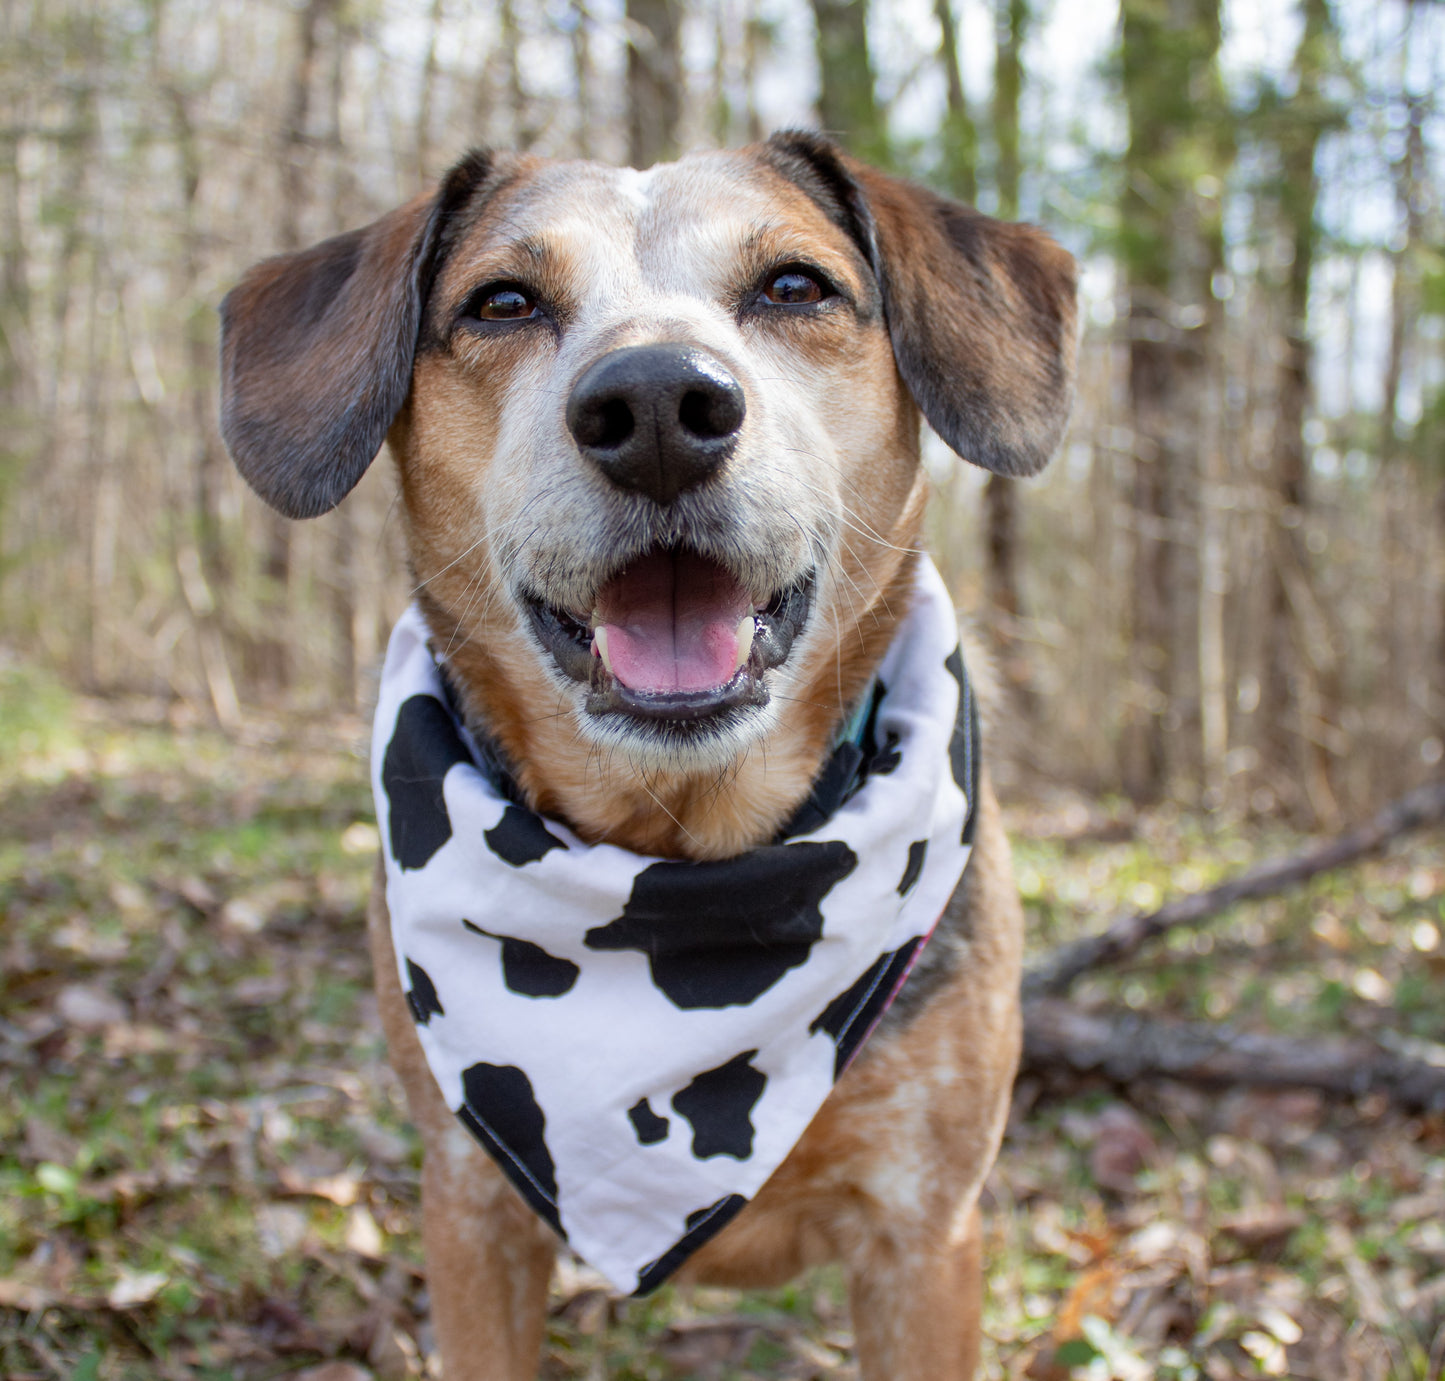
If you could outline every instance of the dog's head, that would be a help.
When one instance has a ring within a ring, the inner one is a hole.
[[[881,654],[922,512],[918,409],[961,457],[1004,475],[1034,474],[1056,446],[1069,401],[1075,350],[1073,261],[1038,229],[1001,223],[859,164],[815,136],[786,134],[744,151],[700,154],[645,172],[477,153],[454,168],[437,190],[361,230],[255,267],[223,304],[223,434],[242,473],[267,502],[291,517],[316,516],[340,502],[389,436],[399,467],[412,559],[429,621],[471,696],[501,699],[644,765],[718,770],[801,705],[835,721]]]

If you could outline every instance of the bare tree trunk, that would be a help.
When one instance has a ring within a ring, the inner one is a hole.
[[[436,176],[432,168],[431,130],[437,70],[437,42],[444,16],[444,0],[432,0],[428,21],[427,42],[420,83],[415,130],[415,188],[419,192],[425,189]]]
[[[86,292],[84,390],[86,413],[83,474],[90,497],[89,563],[91,596],[88,613],[88,681],[92,690],[115,690],[118,670],[114,656],[110,614],[116,570],[116,553],[120,515],[120,492],[105,442],[109,419],[109,393],[103,371],[102,350],[110,323],[104,329],[95,309],[102,289],[101,259],[98,246],[92,248]]]
[[[746,96],[746,118],[747,140],[754,142],[760,140],[764,133],[757,100],[758,69],[761,59],[769,45],[769,31],[757,8],[758,0],[746,0],[746,16],[744,24],[743,79]]]
[[[282,203],[279,211],[278,236],[282,250],[295,250],[302,247],[301,212],[311,201],[308,192],[313,162],[308,151],[309,140],[308,125],[321,23],[333,15],[340,0],[308,0],[298,12],[298,45],[296,62],[291,74],[287,104],[280,133],[282,148],[281,179]]]
[[[0,426],[6,439],[0,447],[0,520],[8,513],[11,487],[27,467],[35,441],[34,361],[31,340],[32,301],[28,273],[19,160],[21,113],[21,102],[6,91],[0,94]]]
[[[1189,167],[1216,166],[1227,143],[1222,134],[1226,108],[1220,91],[1217,58],[1221,35],[1219,0],[1194,0],[1165,8],[1143,0],[1123,0],[1123,76],[1130,131],[1122,212],[1129,283],[1129,392],[1134,434],[1133,555],[1128,706],[1121,749],[1124,788],[1138,802],[1157,800],[1183,776],[1192,741],[1177,733],[1193,716],[1190,676],[1197,645],[1198,602],[1189,582],[1196,574],[1182,558],[1198,504],[1197,417],[1208,345],[1210,275],[1219,258],[1210,219],[1218,216]]]
[[[1421,579],[1421,545],[1415,524],[1420,507],[1420,464],[1425,454],[1403,454],[1398,430],[1401,387],[1408,368],[1424,384],[1417,361],[1419,352],[1420,279],[1418,259],[1422,239],[1428,172],[1424,136],[1427,103],[1418,96],[1408,95],[1405,149],[1393,168],[1401,242],[1391,257],[1390,327],[1379,422],[1379,496],[1385,508],[1380,551],[1389,612],[1387,626],[1380,629],[1392,674],[1388,686],[1396,720],[1405,724],[1412,715],[1412,681],[1417,675],[1420,628],[1415,609],[1427,583]],[[1401,83],[1404,87],[1410,47],[1408,40],[1400,45]]]
[[[239,705],[227,644],[229,630],[221,611],[226,601],[216,597],[232,585],[232,571],[223,528],[223,499],[232,480],[231,467],[219,443],[214,408],[214,390],[203,386],[214,370],[214,348],[210,316],[195,315],[186,324],[187,391],[194,448],[195,557],[193,575],[190,571],[189,539],[180,538],[176,563],[199,650],[202,674],[217,721],[226,727],[239,717]],[[158,16],[155,38],[157,78],[169,109],[182,186],[182,294],[189,301],[198,294],[201,270],[201,235],[196,206],[203,168],[195,127],[183,91],[160,66],[161,39]]]
[[[331,672],[337,702],[349,710],[361,703],[361,667],[357,643],[357,592],[358,588],[356,507],[359,496],[343,503],[325,520],[331,528],[323,585],[328,590],[333,652]],[[340,233],[352,219],[349,213],[353,179],[343,152],[341,123],[348,49],[356,36],[354,28],[339,21],[333,49],[329,95],[327,143],[333,158],[333,177],[329,202],[332,216],[331,233]],[[423,71],[423,105],[430,105],[430,89],[435,79],[434,47],[442,15],[442,0],[434,0],[430,20],[429,60],[432,71]],[[426,126],[418,116],[418,141],[420,146]]]
[[[865,0],[812,0],[815,22],[820,85],[818,109],[821,126],[861,158],[886,166],[890,153],[885,120],[877,102],[867,34],[867,5]]]
[[[591,19],[585,0],[571,0],[571,51],[576,101],[576,120],[574,128],[574,141],[578,156],[585,159],[594,157],[592,132],[593,112],[593,77],[589,30]]]
[[[992,473],[985,485],[985,584],[991,611],[990,628],[1001,667],[1016,696],[1018,712],[1031,719],[1036,711],[1032,668],[1024,645],[1018,637],[1019,621],[1024,613],[1019,574],[1019,491],[1017,481]],[[1021,173],[1019,118],[1023,75],[1021,55],[1029,18],[1028,0],[997,0],[993,123],[997,154],[998,215],[1005,220],[1018,217]]]
[[[732,122],[728,93],[729,17],[727,10],[727,0],[712,0],[713,53],[712,74],[712,88],[710,94],[710,126],[713,145],[720,148],[728,146]]]
[[[532,120],[531,105],[524,84],[520,53],[522,36],[514,0],[501,0],[499,10],[502,46],[506,57],[506,101],[510,122],[510,142],[517,150],[527,150],[535,143],[539,133]]]
[[[934,10],[940,31],[938,59],[945,81],[946,113],[942,132],[944,173],[949,190],[962,201],[971,204],[977,200],[976,166],[977,160],[977,134],[963,87],[957,32],[951,0],[935,0]]]
[[[313,161],[310,155],[308,125],[321,23],[333,14],[339,0],[308,0],[297,13],[297,58],[290,77],[288,97],[280,134],[282,153],[278,241],[282,250],[295,251],[303,245],[302,211],[312,200],[308,194]],[[270,692],[286,691],[292,680],[291,652],[293,537],[291,522],[267,507],[262,520],[264,538],[259,630],[254,641],[254,669],[259,684]]]
[[[1173,582],[1171,488],[1167,471],[1172,458],[1168,450],[1171,356],[1160,338],[1167,329],[1152,304],[1136,291],[1130,309],[1129,389],[1134,420],[1133,545],[1129,662],[1130,711],[1123,747],[1123,779],[1126,792],[1139,804],[1156,800],[1162,795],[1169,768],[1163,721],[1173,691],[1169,592]]]
[[[995,19],[995,74],[993,98],[994,136],[997,152],[998,215],[1005,220],[1018,217],[1021,173],[1019,112],[1023,78],[1022,51],[1029,23],[1029,0],[996,0]]]
[[[95,154],[99,130],[97,89],[103,58],[98,22],[95,16],[78,17],[70,51],[76,62],[65,108],[67,126],[56,148],[59,184],[48,208],[60,230],[50,327],[55,354],[41,366],[48,378],[41,407],[46,415],[44,440],[35,470],[45,475],[66,472],[75,495],[66,547],[69,576],[83,592],[76,611],[77,635],[69,655],[79,654],[79,677],[96,687],[99,614],[94,599],[97,438],[104,423],[105,403],[98,387],[98,276],[94,190],[99,171]],[[58,407],[62,380],[79,378],[78,406]]]
[[[1204,790],[1202,802],[1210,810],[1223,804],[1228,737],[1227,663],[1225,637],[1225,605],[1230,583],[1222,495],[1226,474],[1223,418],[1225,400],[1220,359],[1212,351],[1200,381],[1200,495],[1199,510],[1198,651],[1200,698],[1200,748]]]
[[[676,156],[682,97],[681,32],[681,8],[679,0],[627,0],[628,50],[627,77],[628,103],[628,163],[641,170]]]
[[[1438,615],[1439,623],[1433,669],[1434,696],[1430,708],[1437,724],[1445,717],[1445,589],[1442,588]],[[1443,545],[1445,545],[1445,481],[1442,481],[1437,489],[1435,501],[1435,512],[1436,530]]]
[[[1272,558],[1269,575],[1269,632],[1261,691],[1261,710],[1265,732],[1262,749],[1274,792],[1296,814],[1328,825],[1338,819],[1327,753],[1321,742],[1322,732],[1332,717],[1330,685],[1335,671],[1328,635],[1311,637],[1300,604],[1311,596],[1310,559],[1304,540],[1304,524],[1310,505],[1308,466],[1303,432],[1310,391],[1312,362],[1307,320],[1309,293],[1317,233],[1315,215],[1318,187],[1315,160],[1320,135],[1329,115],[1320,92],[1334,30],[1327,0],[1303,0],[1304,26],[1295,58],[1297,89],[1292,122],[1281,131],[1280,217],[1293,254],[1283,292],[1284,338],[1276,385],[1276,421],[1273,444],[1275,521],[1271,533]]]

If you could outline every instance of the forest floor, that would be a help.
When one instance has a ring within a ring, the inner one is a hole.
[[[249,724],[231,739],[156,707],[78,701],[14,668],[0,671],[0,1077],[0,1374],[12,1381],[112,1381],[299,1376],[315,1381],[435,1375],[417,1226],[419,1149],[382,1048],[369,981],[362,914],[376,849],[360,722]],[[1411,1116],[1374,1098],[1341,1105],[1305,1092],[1205,1091],[1171,1083],[1112,1088],[1063,1079],[1020,1084],[1006,1146],[986,1192],[989,1276],[985,1375],[1050,1381],[1204,1377],[1439,1378],[1445,1355],[1445,1118]],[[1299,895],[1239,909],[1078,988],[1079,999],[1298,1034],[1350,1029],[1438,1058],[1445,1035],[1445,839],[1409,838],[1380,861],[1321,879]],[[549,1379],[856,1377],[839,1274],[824,1270],[778,1292],[664,1289],[646,1301],[615,1301],[584,1268],[565,1262],[556,1279],[542,1374]],[[1104,822],[1079,802],[1011,808],[1018,871],[1035,953],[1131,908],[1148,908],[1301,843],[1286,832],[1168,812]]]

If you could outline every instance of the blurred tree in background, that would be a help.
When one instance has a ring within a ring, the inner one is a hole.
[[[1076,419],[1059,460],[1037,483],[988,480],[931,446],[926,459],[940,491],[930,538],[951,583],[992,636],[1020,720],[1014,771],[1085,788],[1330,823],[1410,786],[1445,757],[1445,261],[1438,108],[1445,9],[1405,0],[1286,0],[1266,12],[1241,0],[1122,0],[1117,11],[1037,0],[560,0],[536,8],[496,0],[0,0],[0,636],[9,655],[48,665],[81,689],[191,701],[228,724],[250,703],[281,702],[307,712],[364,708],[385,633],[408,595],[388,467],[379,464],[338,512],[304,526],[274,521],[233,474],[215,431],[215,304],[249,262],[364,222],[423,188],[471,143],[645,164],[690,148],[742,143],[782,124],[816,124],[865,157],[1001,214],[1039,220],[1081,257],[1086,325]]]

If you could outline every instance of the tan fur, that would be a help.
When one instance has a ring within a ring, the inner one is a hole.
[[[1037,470],[1057,438],[1073,374],[1071,261],[1037,230],[1002,225],[856,164],[819,140],[794,134],[751,150],[700,155],[644,173],[499,155],[460,165],[438,191],[353,236],[254,268],[223,306],[224,430],[239,465],[268,501],[295,517],[321,511],[353,485],[389,425],[418,598],[465,709],[497,739],[531,805],[583,835],[667,858],[720,859],[770,840],[808,793],[840,722],[861,697],[905,610],[927,491],[919,461],[919,408],[956,450],[1005,473]],[[983,1260],[977,1198],[1001,1137],[1018,1049],[1021,916],[996,805],[984,775],[972,861],[919,968],[941,955],[940,980],[866,1044],[787,1159],[739,1216],[684,1265],[681,1280],[776,1285],[813,1263],[840,1259],[847,1270],[863,1381],[967,1381],[977,1365]],[[771,701],[700,747],[657,742],[635,725],[583,713],[583,690],[548,660],[526,622],[522,591],[582,620],[618,558],[618,530],[648,522],[653,546],[686,542],[727,563],[756,603],[816,571],[813,609],[789,659],[768,673]],[[526,1381],[535,1374],[555,1240],[451,1114],[427,1067],[396,976],[381,873],[369,909],[378,996],[389,1047],[425,1145],[422,1209],[434,1318],[447,1381]],[[640,507],[579,453],[564,420],[569,393],[588,367],[617,347],[666,342],[703,350],[736,378],[748,407],[724,466],[666,506]],[[788,262],[816,266],[840,291],[821,311],[804,315],[747,308],[762,279]],[[548,304],[548,324],[502,332],[467,328],[466,307],[481,287],[521,282]]]

